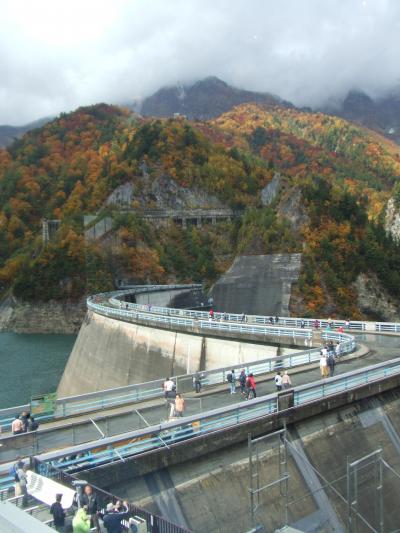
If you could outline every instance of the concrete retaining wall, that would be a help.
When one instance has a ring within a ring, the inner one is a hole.
[[[279,346],[260,344],[256,342],[240,341],[228,338],[216,338],[165,329],[152,328],[141,324],[128,323],[91,313],[83,324],[61,380],[57,392],[59,397],[89,392],[157,379],[170,375],[176,375],[226,366],[277,356]]]

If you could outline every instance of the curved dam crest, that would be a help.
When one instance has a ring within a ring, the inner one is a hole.
[[[59,397],[101,390],[107,383],[107,388],[119,387],[133,383],[138,383],[171,375],[176,375],[263,359],[277,355],[280,347],[276,346],[193,334],[156,328],[139,324],[125,322],[89,312],[82,326],[59,385],[57,393]]]

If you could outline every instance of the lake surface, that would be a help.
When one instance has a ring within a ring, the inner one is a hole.
[[[11,333],[0,333],[0,408],[28,403],[33,395],[37,395],[42,393],[55,392],[76,338],[76,335],[15,334]]]

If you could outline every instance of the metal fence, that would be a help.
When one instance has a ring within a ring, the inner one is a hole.
[[[355,331],[400,332],[400,323],[390,323],[346,320],[336,319],[328,319],[297,317],[279,317],[279,325],[299,328],[303,325],[308,328],[314,328],[317,322],[319,328],[325,328],[329,327],[333,329],[341,327]],[[164,307],[123,302],[121,299],[126,296],[133,293],[146,291],[146,287],[139,286],[133,289],[109,293],[102,293],[99,301],[106,302],[112,306],[119,308],[124,305],[127,309],[164,315],[171,316],[191,317],[201,319],[207,319],[209,315],[208,311],[177,309],[173,309]],[[249,315],[243,316],[243,314],[219,312],[214,312],[214,320],[219,321],[242,322],[267,325],[275,318],[271,316]],[[155,291],[157,286],[151,286],[151,290]],[[88,304],[90,303],[90,299],[88,299]]]
[[[136,384],[63,398],[57,400],[54,415],[35,416],[37,420],[42,421],[96,411],[100,411],[110,408],[161,397],[163,396],[163,388],[164,378],[139,384]],[[233,368],[236,372],[244,368],[247,374],[252,373],[256,376],[273,372],[278,370],[294,368],[319,361],[320,355],[320,348],[309,348],[309,349],[289,354],[284,356],[272,357],[266,359],[231,365],[227,367],[200,372],[201,383],[203,387],[218,385],[227,381],[227,375]],[[324,340],[331,340],[340,343],[341,355],[351,353],[355,348],[355,340],[352,336],[335,332],[329,332],[322,335]],[[10,408],[0,411],[0,424],[5,431],[9,429],[13,419],[13,414],[19,413],[25,410],[29,411],[29,405]],[[193,378],[197,375],[193,373],[173,377],[177,387],[177,392],[186,392],[192,389]]]
[[[58,451],[40,455],[39,460],[49,462],[58,468],[72,472],[86,470],[101,465],[117,461],[159,448],[166,447],[182,441],[186,441],[204,434],[231,428],[242,423],[262,417],[266,417],[278,411],[279,393],[270,395],[222,408],[216,409],[200,415],[186,417],[181,420],[162,424],[108,438],[95,442]],[[400,360],[395,359],[390,361],[328,379],[294,388],[293,393],[294,407],[321,400],[372,382],[381,380],[387,377],[400,374]]]
[[[148,533],[191,533],[185,528],[175,524],[167,519],[150,512],[131,503],[130,510],[137,522],[146,522]],[[33,467],[37,473],[53,480],[74,490],[77,488],[74,484],[79,478],[73,475],[67,473],[53,466],[48,463],[44,463],[34,457],[33,462]],[[118,500],[123,502],[124,498],[114,495],[92,484],[90,484],[96,497],[102,513],[104,513],[107,505],[110,502],[115,504]],[[123,524],[128,530],[128,522]]]

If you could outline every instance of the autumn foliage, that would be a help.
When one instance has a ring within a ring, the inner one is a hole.
[[[29,299],[77,299],[88,293],[112,288],[115,277],[129,277],[140,283],[174,281],[212,281],[229,266],[235,254],[259,254],[283,252],[302,252],[303,268],[296,291],[297,311],[310,315],[321,313],[360,316],[353,282],[361,272],[374,272],[391,293],[400,297],[400,253],[398,247],[385,233],[382,226],[382,213],[400,175],[400,148],[379,136],[339,118],[285,108],[242,105],[214,120],[206,122],[166,119],[161,120],[145,119],[117,107],[100,104],[63,115],[39,129],[30,132],[6,150],[0,150],[0,289],[4,294],[12,288],[18,296]],[[144,206],[142,191],[161,176],[165,176],[183,190],[198,190],[217,198],[222,205],[244,211],[241,219],[229,223],[184,229],[173,225],[158,227],[144,221],[140,214],[141,209],[160,207],[149,195]],[[89,242],[84,238],[83,215],[92,213],[112,217],[114,230],[99,242]],[[118,186],[132,183],[134,192],[130,211],[123,212],[106,205],[107,198]],[[47,247],[41,241],[41,222],[43,218],[60,220],[60,229]],[[262,202],[262,192],[278,172],[280,176],[279,192],[267,205]]]

